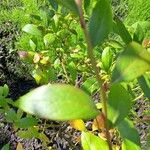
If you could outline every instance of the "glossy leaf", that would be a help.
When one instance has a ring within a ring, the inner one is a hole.
[[[137,131],[134,127],[133,123],[127,119],[125,119],[118,125],[118,129],[122,138],[123,138],[122,149],[125,150],[141,150],[140,145],[140,139]]]
[[[108,35],[112,29],[112,14],[110,2],[109,0],[98,0],[93,10],[91,18],[90,17],[89,30],[90,36],[93,47],[97,45],[98,44],[103,42],[105,38],[107,38]]]
[[[79,12],[77,6],[75,2],[75,0],[55,0],[60,3],[64,6],[68,8],[72,11],[77,14],[79,14]]]
[[[138,82],[144,93],[146,97],[150,100],[150,74],[146,74],[138,78]]]
[[[115,29],[117,32],[121,37],[123,41],[127,44],[128,44],[133,41],[132,40],[132,39],[130,34],[126,28],[122,21],[117,18],[115,18],[116,24],[115,25],[116,29]]]
[[[84,119],[88,119],[93,118],[98,115],[98,111],[91,98],[82,91],[79,89],[69,85],[61,84],[56,84],[52,85],[45,85],[38,88],[21,97],[16,103],[17,106],[26,112],[27,112],[31,114],[37,115],[42,118],[50,119],[55,120],[67,120]]]
[[[92,134],[93,133],[87,132],[82,132],[81,139],[82,146],[83,150],[109,150],[109,148],[106,141],[105,141],[99,137]]]
[[[28,24],[24,26],[22,30],[27,33],[35,36],[40,36],[43,34],[41,32],[36,25],[32,24]]]
[[[129,44],[119,56],[117,60],[116,65],[113,71],[112,77],[112,81],[115,82],[127,81],[131,81],[137,78],[145,73],[146,71],[150,70],[150,53],[140,45],[138,43],[134,42],[133,42]]]
[[[108,100],[107,104],[108,110],[108,120],[110,124],[110,125],[115,126],[121,122],[128,114],[131,107],[131,96],[129,94],[122,85],[118,84],[114,84],[110,89],[110,93],[108,95]]]
[[[106,72],[108,72],[111,66],[113,57],[113,54],[110,48],[108,47],[107,47],[103,50],[102,55],[102,59],[101,57],[102,61],[103,67]]]

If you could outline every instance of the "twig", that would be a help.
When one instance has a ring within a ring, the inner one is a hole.
[[[104,87],[103,86],[103,82],[99,75],[99,73],[98,69],[96,65],[95,57],[94,56],[93,49],[94,49],[92,44],[91,41],[88,30],[87,29],[86,24],[83,13],[82,6],[82,0],[75,0],[76,3],[78,8],[80,20],[80,23],[84,33],[87,44],[88,54],[91,61],[91,64],[95,73],[96,77],[97,80],[100,88],[100,98],[102,102],[102,111],[104,115],[105,119],[104,123],[105,125],[106,132],[106,136],[109,148],[109,150],[112,150],[112,147],[110,137],[109,130],[107,122],[107,102],[106,104],[107,98]]]

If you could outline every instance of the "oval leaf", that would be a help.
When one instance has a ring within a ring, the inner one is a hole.
[[[125,119],[118,125],[118,129],[122,138],[123,138],[122,149],[123,150],[141,150],[140,145],[140,139],[137,131],[134,127],[133,123],[129,120],[127,119]]]
[[[77,130],[81,131],[85,131],[86,129],[85,122],[84,124],[83,120],[79,119],[77,120],[75,120],[69,121],[70,126]]]
[[[115,84],[110,88],[110,92],[108,96],[108,100],[107,104],[108,108],[108,120],[111,126],[112,125],[114,126],[120,123],[127,115],[131,107],[131,97],[127,91],[119,84]]]
[[[36,49],[36,45],[32,39],[30,39],[29,42],[29,44],[32,50],[35,51]]]
[[[101,137],[96,136],[91,133],[87,132],[82,132],[81,139],[83,150],[109,150],[109,148],[107,142],[100,138]]]
[[[120,55],[117,60],[116,65],[113,71],[112,77],[112,81],[115,82],[127,81],[131,81],[142,75],[147,71],[150,70],[150,53],[140,45],[138,43],[134,42],[130,43]]]
[[[139,78],[138,77],[138,82],[146,97],[150,100],[150,74],[146,74],[144,75]]]
[[[32,24],[28,24],[24,26],[22,30],[25,32],[35,36],[40,36],[43,34],[41,32],[36,25]]]
[[[55,41],[55,37],[54,34],[50,33],[49,33],[45,35],[44,38],[44,42],[47,47],[48,45],[53,43]]]
[[[98,0],[93,10],[91,18],[90,17],[89,30],[90,36],[93,47],[100,43],[104,41],[105,37],[106,39],[107,37],[110,32],[112,28],[112,12],[110,2],[109,0]]]
[[[102,59],[102,63],[105,71],[108,72],[111,66],[112,62],[113,55],[111,49],[108,47],[107,47],[103,50],[102,54],[102,58],[100,59]]]
[[[36,119],[32,117],[24,117],[26,118],[22,118],[18,120],[15,124],[18,128],[27,128],[32,127],[37,125],[38,123],[37,119]]]
[[[99,113],[94,104],[89,96],[79,89],[69,85],[61,84],[55,84],[53,85],[45,85],[38,88],[21,97],[16,103],[17,106],[26,112],[37,115],[42,118],[44,118],[54,120],[66,120],[83,119],[87,119],[94,118]]]
[[[133,41],[132,40],[132,39],[130,34],[123,23],[120,19],[116,17],[115,19],[116,23],[117,24],[114,24],[116,29],[115,29],[117,33],[121,36],[122,40],[127,44]]]
[[[55,0],[60,3],[64,6],[68,8],[72,11],[76,13],[76,14],[80,14],[79,13],[77,6],[75,2],[75,0]]]

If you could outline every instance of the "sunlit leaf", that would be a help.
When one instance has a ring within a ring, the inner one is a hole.
[[[69,121],[70,126],[77,130],[81,131],[85,131],[86,129],[85,125],[83,121],[84,120],[79,119],[77,120],[75,120]]]
[[[22,145],[23,144],[19,143],[18,142],[16,150],[24,150]]]
[[[127,81],[131,81],[142,75],[147,71],[150,70],[150,53],[140,45],[138,43],[134,42],[133,42],[129,44],[119,56],[117,60],[116,65],[113,71],[112,77],[112,81],[115,82]]]
[[[115,126],[121,122],[128,114],[131,107],[131,96],[129,94],[122,85],[118,84],[115,84],[110,88],[110,92],[108,96],[108,100],[107,104],[108,110],[108,120],[110,124],[111,126],[111,124]]]
[[[123,138],[122,149],[123,150],[141,150],[140,145],[140,139],[137,131],[133,124],[130,120],[126,119],[125,119],[118,125],[118,129],[122,138]]]
[[[33,60],[34,63],[38,63],[40,61],[41,57],[42,56],[38,53],[35,53]]]
[[[50,33],[49,33],[45,35],[44,38],[44,42],[47,47],[48,45],[53,43],[55,41],[55,37],[54,34]]]
[[[61,84],[55,84],[53,85],[45,85],[38,88],[30,92],[23,96],[16,102],[16,106],[17,106],[26,112],[37,115],[42,118],[45,118],[55,120],[68,120],[83,119],[87,119],[94,118],[99,113],[91,98],[89,96],[79,89],[69,85]]]
[[[40,36],[43,34],[41,32],[36,25],[32,24],[26,24],[23,28],[22,30],[27,33],[32,34],[30,35]]]
[[[107,142],[100,138],[101,137],[96,136],[89,132],[82,132],[81,139],[82,146],[83,150],[109,150],[109,148]]]
[[[106,72],[109,70],[112,64],[113,56],[113,54],[110,48],[108,47],[107,47],[103,50],[102,55],[102,59],[101,57],[102,61],[103,67]]]
[[[97,2],[93,10],[91,18],[90,17],[89,30],[90,36],[93,47],[97,45],[98,44],[103,42],[105,38],[107,38],[108,35],[112,29],[112,14],[110,2],[109,0],[97,0]]]
[[[125,139],[122,144],[122,150],[141,150],[141,148],[133,142],[127,139]]]
[[[31,48],[32,48],[33,51],[35,51],[36,47],[36,45],[32,39],[30,39],[29,43]]]

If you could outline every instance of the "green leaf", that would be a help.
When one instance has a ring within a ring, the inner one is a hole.
[[[39,138],[42,142],[46,142],[49,143],[49,138],[43,133],[39,133],[38,139]]]
[[[48,0],[52,7],[56,10],[58,10],[58,5],[55,0]]]
[[[107,104],[108,110],[108,120],[110,124],[111,125],[115,126],[121,122],[128,114],[131,107],[131,96],[129,94],[122,85],[118,84],[114,84],[110,89],[110,93],[108,95],[108,100]]]
[[[147,144],[146,147],[147,145],[147,150],[150,150],[150,134],[148,134],[147,139]]]
[[[32,127],[37,125],[38,123],[37,119],[36,119],[32,117],[27,117],[19,119],[16,123],[15,121],[15,125],[19,128],[27,128]]]
[[[8,96],[9,91],[9,87],[5,84],[4,86],[0,86],[0,96],[5,98],[6,97]]]
[[[107,72],[108,72],[112,64],[113,56],[113,54],[110,48],[108,47],[107,47],[103,50],[102,55],[102,57],[101,57],[104,70]]]
[[[93,118],[98,115],[98,111],[91,98],[82,91],[79,89],[69,85],[61,84],[56,84],[52,85],[45,85],[38,88],[30,92],[23,96],[16,102],[16,106],[17,106],[26,112],[37,115],[42,118],[44,118],[54,120],[65,120],[84,119],[88,119]]]
[[[81,142],[82,144],[83,150],[109,150],[109,148],[107,142],[100,138],[101,137],[96,136],[89,132],[82,132],[81,138]]]
[[[144,36],[144,32],[142,28],[138,23],[135,31],[135,32],[133,36],[133,40],[141,44],[142,44],[142,42],[144,38],[145,34]]]
[[[35,51],[36,49],[36,45],[31,38],[29,41],[29,44],[32,50]]]
[[[150,53],[140,45],[138,44],[139,43],[133,42],[129,44],[119,56],[117,60],[116,65],[113,71],[112,76],[112,81],[115,82],[127,81],[131,81],[139,77],[145,73],[146,71],[150,70]]]
[[[99,86],[96,79],[97,78],[91,77],[87,79],[81,86],[82,89],[89,94],[91,94],[95,91],[99,89]]]
[[[75,2],[75,0],[56,0],[57,2],[61,3],[61,4],[69,9],[78,15],[79,13],[77,6]]]
[[[131,141],[127,139],[125,139],[122,144],[122,150],[141,150],[141,149],[138,145]]]
[[[108,35],[112,29],[112,12],[110,2],[109,0],[98,0],[93,10],[91,18],[90,17],[89,30],[90,36],[93,47],[97,45],[98,44],[103,42],[105,38],[107,38]]]
[[[91,0],[84,0],[84,7],[85,11],[89,11],[88,10],[90,6]]]
[[[38,21],[41,21],[41,17],[38,15],[30,14],[31,19],[34,19]]]
[[[10,150],[10,148],[9,144],[7,144],[3,146],[1,150]]]
[[[51,33],[49,33],[44,36],[44,40],[45,46],[49,46],[51,44],[55,41],[55,35]]]
[[[146,74],[138,78],[138,82],[146,97],[150,100],[150,74]]]
[[[38,131],[36,128],[32,127],[32,128],[27,129],[29,130],[24,131],[20,130],[17,132],[17,136],[21,137],[19,138],[29,139],[34,138],[38,138],[40,133]]]
[[[27,33],[35,36],[40,36],[43,34],[41,32],[36,25],[32,24],[28,24],[24,26],[22,30]]]
[[[116,29],[115,29],[117,32],[121,37],[123,41],[127,44],[130,44],[128,43],[132,42],[132,38],[130,34],[126,28],[122,21],[117,18],[115,18],[116,24],[115,25]]]
[[[124,119],[118,126],[118,129],[120,133],[121,137],[123,140],[122,146],[122,150],[141,150],[140,145],[140,139],[137,131],[134,127],[133,123],[129,120],[128,119]]]
[[[16,112],[12,109],[11,109],[7,112],[6,113],[6,118],[7,122],[11,122],[11,123],[16,121],[17,120],[17,116]]]
[[[9,92],[9,87],[5,84],[3,87],[3,96],[6,97],[8,96]]]

